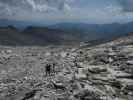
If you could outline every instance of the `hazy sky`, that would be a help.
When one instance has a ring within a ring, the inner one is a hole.
[[[9,19],[27,21],[34,21],[43,22],[47,21],[54,22],[66,22],[70,21],[77,22],[99,23],[118,22],[122,22],[133,21],[133,0],[0,0],[0,19]]]

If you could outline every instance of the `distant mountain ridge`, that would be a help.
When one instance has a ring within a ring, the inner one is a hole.
[[[17,21],[13,22],[15,21],[6,20],[4,23],[4,20],[0,21],[0,44],[4,44],[5,45],[9,44],[22,45],[20,44],[29,45],[35,44],[38,45],[53,44],[76,43],[83,42],[87,42],[91,41],[92,43],[103,41],[107,41],[113,39],[113,38],[122,36],[129,33],[133,33],[133,22],[126,23],[122,24],[118,23],[106,24],[95,24],[77,23],[61,23],[53,25],[47,26],[48,27],[39,25],[41,26],[36,25],[35,27],[35,23],[31,25],[27,22],[26,21],[26,25],[25,22]],[[23,26],[24,25],[26,26],[23,29],[17,28]],[[13,23],[15,24],[11,25],[9,25]],[[16,26],[17,24],[17,27]]]
[[[22,31],[21,29],[21,31],[16,28],[12,26],[7,26],[9,27],[0,27],[0,45],[37,45],[39,46],[52,44],[55,45],[64,44],[68,44],[79,43],[79,41],[76,37],[69,34],[66,33],[68,32],[61,31],[57,29],[50,29],[46,27],[31,27],[33,26],[28,27],[24,30]]]
[[[0,27],[13,26],[20,29],[23,29],[29,26],[46,26],[47,23],[36,22],[26,21],[22,21],[12,20],[4,19],[0,19]]]
[[[78,36],[83,38],[83,40],[93,40],[98,39],[111,37],[115,37],[121,35],[122,35],[133,32],[133,22],[129,22],[129,23],[120,24],[120,23],[102,24],[93,24],[77,23],[62,23],[49,26],[49,27],[54,29],[58,29],[69,32],[73,32],[73,34],[77,34]]]
[[[24,33],[31,35],[35,37],[37,37],[41,39],[47,40],[49,42],[56,42],[54,43],[58,42],[69,41],[67,42],[72,41],[76,41],[77,40],[76,36],[73,36],[67,32],[57,29],[51,29],[47,27],[36,27],[30,26],[26,28],[23,32]]]

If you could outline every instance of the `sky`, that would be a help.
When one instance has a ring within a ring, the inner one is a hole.
[[[133,21],[133,0],[0,0],[0,19],[14,20],[25,21],[44,22],[76,22],[95,23],[105,23],[120,22],[124,22]]]

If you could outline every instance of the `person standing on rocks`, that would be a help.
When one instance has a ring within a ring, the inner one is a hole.
[[[52,70],[55,75],[55,65],[57,64],[53,63],[52,66]]]
[[[50,64],[46,64],[45,69],[46,76],[51,75],[51,65]]]

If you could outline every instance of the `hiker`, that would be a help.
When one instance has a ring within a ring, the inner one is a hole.
[[[57,64],[53,63],[52,66],[52,72],[55,73],[55,65]]]
[[[76,59],[72,62],[74,63],[74,67],[78,68],[79,66],[77,62],[77,59]]]
[[[46,64],[45,69],[46,76],[47,76],[51,74],[51,65],[50,64]]]

